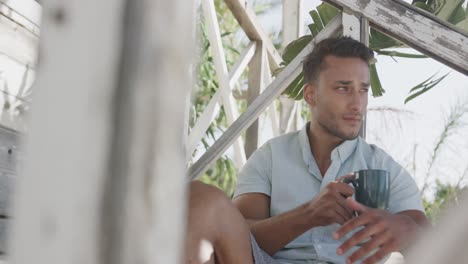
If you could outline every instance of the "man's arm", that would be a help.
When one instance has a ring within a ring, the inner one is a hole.
[[[352,217],[352,212],[346,205],[346,197],[352,196],[354,189],[345,183],[333,182],[328,185],[318,196],[311,201],[282,214],[270,218],[270,197],[264,194],[258,193],[249,193],[238,196],[233,201],[235,205],[240,211],[249,224],[251,231],[261,248],[269,254],[272,255],[281,249],[291,241],[313,227],[329,225],[335,223],[343,224]]]

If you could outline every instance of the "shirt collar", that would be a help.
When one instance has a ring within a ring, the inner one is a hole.
[[[351,140],[346,140],[334,149],[331,154],[331,159],[334,160],[338,159],[342,164],[349,158],[356,148],[359,138],[358,138]],[[308,122],[301,130],[299,133],[299,139],[302,152],[302,157],[303,155],[304,162],[310,166],[312,161],[315,163],[311,150],[309,140],[307,133],[310,126],[310,122]]]

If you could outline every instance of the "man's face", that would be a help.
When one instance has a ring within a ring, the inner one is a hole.
[[[367,106],[368,99],[369,79],[369,68],[366,62],[359,58],[343,58],[332,56],[326,56],[323,62],[324,67],[319,74],[319,78],[316,83],[306,85],[304,92],[305,99],[310,106],[312,114],[312,122],[314,122],[326,132],[333,136],[337,137],[344,140],[350,140],[356,138],[359,134],[360,129]]]

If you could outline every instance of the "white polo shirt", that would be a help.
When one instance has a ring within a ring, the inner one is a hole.
[[[290,133],[270,140],[255,152],[254,152],[240,172],[234,197],[247,193],[262,193],[271,197],[270,213],[272,217],[295,208],[311,200],[328,184],[343,175],[363,169],[383,169],[390,172],[390,185],[389,212],[395,213],[407,210],[423,210],[422,202],[418,188],[415,182],[406,170],[381,149],[374,145],[368,144],[361,138],[344,142],[333,150],[331,154],[332,163],[323,178],[312,154],[307,134],[308,123],[302,130]],[[330,226],[312,228],[288,244],[273,256],[281,263],[314,263],[318,260],[339,263],[345,263],[345,258],[355,250],[350,250],[346,256],[337,256],[336,249],[345,239],[350,237],[351,233],[340,241],[335,241],[332,237],[332,233],[339,227],[338,223]]]

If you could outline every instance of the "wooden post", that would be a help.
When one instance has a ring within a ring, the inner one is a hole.
[[[99,1],[84,0],[79,2],[55,0],[43,1],[43,25],[41,39],[41,53],[31,125],[31,133],[27,142],[27,153],[25,173],[19,177],[12,245],[13,263],[86,263],[90,264],[119,263],[181,263],[184,228],[185,186],[183,139],[184,101],[184,87],[190,84],[189,67],[193,44],[191,29],[192,16],[191,1],[146,0],[142,1],[105,0]]]
[[[265,72],[266,51],[264,47],[261,42],[257,42],[255,53],[249,64],[248,79],[248,91],[247,104],[249,107],[252,103],[260,94],[263,91],[265,82],[264,77],[265,75],[264,70]],[[247,159],[258,147],[259,133],[259,118],[254,121],[246,131],[245,150],[246,155]]]
[[[359,41],[369,47],[369,24],[368,19],[345,8],[342,13],[343,19],[342,18],[343,24],[343,35],[351,37]],[[366,138],[367,114],[368,113],[364,113],[363,120],[359,134],[361,138]]]
[[[282,50],[291,42],[303,35],[304,24],[302,10],[302,0],[283,0],[283,16],[282,14],[283,22],[282,27],[283,31]],[[297,102],[294,100],[284,96],[280,96],[279,101],[281,106],[279,123],[280,133],[283,134],[297,129],[297,125],[296,113],[301,102]]]

